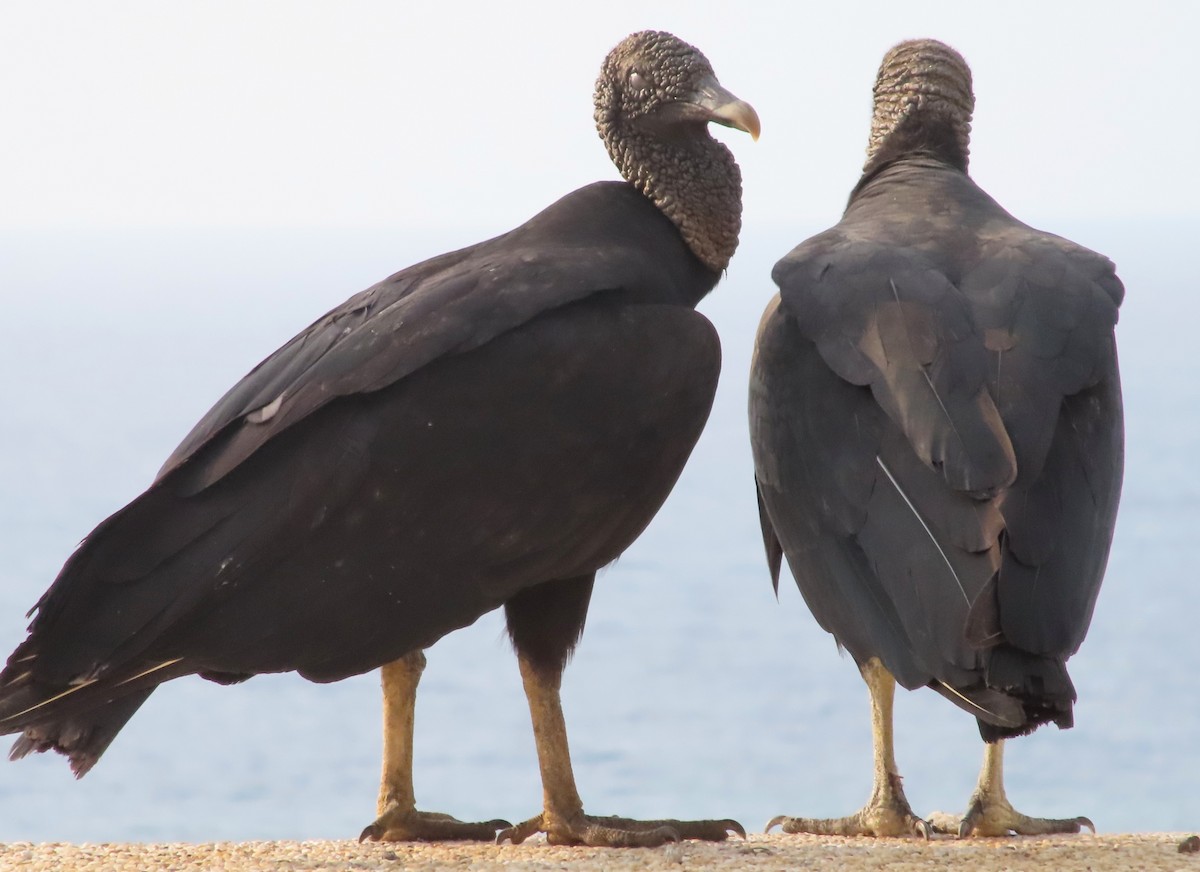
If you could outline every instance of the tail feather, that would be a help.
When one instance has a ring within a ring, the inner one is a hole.
[[[1024,708],[1019,701],[1004,693],[988,687],[955,687],[943,682],[931,682],[930,686],[959,707],[976,717],[980,722],[996,728],[1007,729],[1018,728],[1025,723]]]
[[[178,659],[154,665],[128,669],[128,673],[89,678],[67,686],[48,684],[37,680],[35,667],[14,675],[5,674],[0,689],[0,734],[22,733],[10,751],[9,759],[16,760],[34,752],[56,751],[68,757],[72,771],[79,778],[92,768],[125,724],[160,683],[188,673],[192,670]]]
[[[1073,727],[1073,705],[1077,697],[1063,658],[1031,654],[1009,645],[1000,645],[991,650],[986,673],[986,683],[1019,700],[1025,711],[1024,723],[1017,729],[1000,729],[979,721],[980,736],[987,742],[1028,734],[1042,724],[1053,723],[1061,729]]]
[[[121,729],[153,691],[153,686],[120,697],[99,707],[51,721],[38,723],[27,727],[11,748],[8,759],[17,760],[32,752],[56,751],[68,757],[71,770],[78,779],[86,774],[95,764]]]
[[[987,743],[1028,734],[1044,723],[1053,723],[1063,729],[1073,727],[1073,705],[1076,693],[1062,658],[1032,654],[1002,643],[989,650],[980,682],[969,685],[931,681],[930,686],[964,710],[976,716],[981,736]]]

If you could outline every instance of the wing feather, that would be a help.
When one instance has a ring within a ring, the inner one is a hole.
[[[785,309],[795,317],[805,338],[815,343],[828,366],[851,383],[869,386],[878,404],[902,428],[923,462],[940,471],[952,489],[986,494],[1008,485],[1016,476],[1016,462],[1007,432],[986,386],[987,359],[974,341],[969,303],[944,275],[910,252],[829,232],[799,247],[775,268]]]

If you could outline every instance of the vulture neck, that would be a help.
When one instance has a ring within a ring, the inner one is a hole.
[[[937,112],[909,114],[877,137],[874,129],[868,150],[868,155],[863,174],[868,174],[884,165],[909,155],[930,155],[965,173],[969,170],[969,122]]]
[[[693,129],[671,140],[635,133],[616,140],[606,140],[611,157],[625,179],[650,200],[672,221],[695,256],[710,269],[719,273],[725,270],[737,247],[741,221],[741,178],[739,169],[730,151],[702,128],[698,135]]]
[[[851,194],[850,201],[873,179],[888,167],[906,158],[913,157],[933,158],[965,174],[968,172],[969,149],[961,124],[954,119],[931,113],[917,113],[907,117],[878,140],[873,136],[863,174]]]

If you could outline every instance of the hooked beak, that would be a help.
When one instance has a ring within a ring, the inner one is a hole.
[[[759,117],[751,105],[741,100],[723,87],[713,78],[703,83],[690,103],[702,110],[707,120],[746,132],[757,142],[761,129]]]

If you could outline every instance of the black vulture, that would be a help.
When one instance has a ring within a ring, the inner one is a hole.
[[[874,111],[866,164],[839,224],[797,246],[773,268],[779,290],[760,324],[750,382],[749,415],[762,532],[776,590],[783,556],[817,622],[854,658],[871,692],[875,759],[874,791],[864,810],[837,820],[775,818],[785,831],[875,835],[930,834],[905,799],[892,752],[892,703],[896,681],[908,689],[929,686],[975,717],[986,745],[984,765],[965,817],[951,819],[959,834],[1077,832],[1088,819],[1046,820],[1019,815],[1005,799],[1001,771],[1003,741],[1049,723],[1070,727],[1075,691],[1064,664],[1084,640],[1101,583],[1113,533],[1123,469],[1122,407],[1114,332],[1123,289],[1109,260],[1066,239],[1033,229],[1010,216],[968,176],[969,131],[974,102],[970,70],[958,52],[935,40],[899,43],[885,55],[874,88]]]
[[[415,809],[411,770],[413,707],[426,646],[502,605],[529,701],[544,789],[543,813],[499,835],[516,843],[540,830],[556,843],[651,845],[681,837],[724,839],[734,821],[640,822],[586,816],[574,783],[559,695],[562,670],[581,635],[596,572],[621,554],[649,523],[674,485],[709,415],[721,361],[715,328],[693,307],[715,286],[738,244],[741,174],[729,150],[709,135],[710,121],[759,134],[757,114],[721,86],[704,54],[668,33],[646,31],[628,36],[604,60],[595,93],[595,120],[609,153],[625,180],[585,185],[505,235],[415,265],[348,299],[262,362],[219,401],[175,450],[147,490],[88,534],[36,605],[28,634],[0,674],[0,733],[21,732],[11,756],[55,749],[84,775],[157,684],[192,673],[224,684],[291,669],[325,683],[383,666],[385,748],[378,816],[362,837],[387,840],[495,837],[505,821],[472,824]]]

